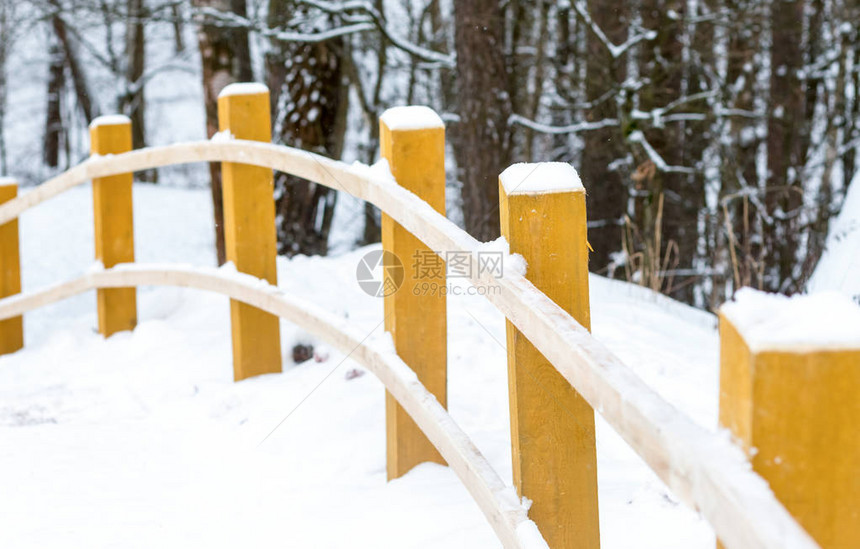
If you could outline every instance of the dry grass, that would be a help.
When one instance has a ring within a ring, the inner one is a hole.
[[[664,250],[662,238],[663,202],[663,195],[660,193],[653,229],[650,236],[644,235],[642,230],[637,226],[629,216],[625,215],[625,222],[622,238],[623,251],[627,259],[624,264],[626,279],[657,292],[669,293],[673,290],[674,277],[672,273],[679,263],[679,247],[674,240],[666,241]]]

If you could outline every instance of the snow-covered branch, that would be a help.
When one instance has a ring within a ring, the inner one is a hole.
[[[371,3],[360,0],[349,1],[336,4],[320,0],[299,0],[303,4],[311,6],[332,14],[341,14],[353,11],[357,11],[367,15],[384,37],[396,47],[423,61],[453,68],[455,64],[455,56],[447,54],[443,54],[420,46],[400,37],[387,26],[384,17]]]
[[[199,7],[194,9],[195,14],[208,18],[207,22],[211,23],[213,20],[222,22],[227,26],[252,30],[265,37],[287,42],[298,42],[315,43],[330,40],[342,36],[373,30],[376,26],[369,22],[358,23],[316,32],[302,32],[279,29],[273,29],[231,12],[226,12],[210,7]]]
[[[128,83],[126,92],[130,95],[137,94],[147,83],[160,73],[170,71],[183,72],[191,74],[195,74],[196,70],[193,64],[193,57],[189,54],[185,54],[182,58],[159,65],[147,70],[138,80]]]
[[[671,111],[677,107],[686,104],[704,99],[708,99],[717,96],[717,91],[709,90],[686,96],[681,97],[669,103],[665,106],[654,110],[659,112],[662,114]]]
[[[719,116],[734,117],[738,117],[754,119],[764,118],[765,115],[761,113],[753,111],[735,108],[724,108],[718,105],[715,109],[715,113]]]
[[[206,18],[207,23],[251,30],[265,37],[287,42],[304,42],[311,43],[322,42],[343,36],[377,30],[394,46],[426,62],[449,67],[454,66],[454,57],[421,47],[398,36],[387,27],[381,15],[371,6],[364,2],[346,2],[335,6],[330,3],[311,0],[302,0],[301,3],[319,9],[325,13],[342,15],[349,24],[318,32],[304,32],[282,29],[273,29],[264,24],[236,14],[209,7],[195,7],[192,12],[197,16]],[[362,17],[347,15],[347,10],[362,10]]]
[[[571,4],[577,14],[606,48],[613,59],[618,59],[634,46],[643,41],[653,40],[656,36],[656,31],[650,30],[635,34],[627,39],[627,41],[620,45],[614,44],[600,27],[593,19],[584,0],[576,0]]]
[[[595,122],[585,122],[564,126],[553,126],[533,121],[517,114],[512,114],[507,121],[511,125],[520,125],[539,132],[549,134],[572,134],[609,127],[618,126],[619,122],[617,119],[606,119]]]
[[[697,173],[697,170],[688,167],[669,165],[647,140],[642,131],[637,130],[631,133],[628,137],[628,142],[637,143],[642,146],[649,158],[654,164],[658,171],[669,173],[679,173],[692,174]]]
[[[645,111],[635,110],[631,113],[631,117],[636,120],[650,120],[654,127],[662,127],[667,122],[694,121],[702,121],[708,117],[702,113],[679,113],[668,115],[666,113],[682,105],[716,96],[718,94],[714,91],[706,91],[679,98],[662,107],[655,108],[650,111]]]

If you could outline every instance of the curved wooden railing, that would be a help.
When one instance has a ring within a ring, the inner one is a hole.
[[[113,156],[94,157],[0,207],[0,226],[27,210],[89,179],[177,164],[204,161],[234,162],[282,171],[342,191],[372,203],[433,250],[463,254],[473,265],[471,281],[521,331],[561,374],[621,436],[684,503],[703,514],[728,548],[811,548],[818,547],[769,490],[767,483],[752,470],[741,452],[725,438],[701,428],[652,390],[626,365],[559,306],[534,287],[522,274],[508,272],[499,277],[477,267],[481,244],[391,178],[381,176],[365,166],[352,166],[294,148],[250,141],[199,142],[149,148]],[[164,284],[186,286],[220,293],[295,322],[346,352],[356,348],[354,358],[374,372],[426,434],[469,489],[506,547],[533,547],[545,544],[520,504],[445,411],[396,355],[372,349],[336,318],[257,279],[211,271],[161,267],[123,266],[89,273],[75,280],[41,291],[0,300],[0,321],[90,289]]]
[[[371,371],[397,399],[437,448],[464,484],[506,547],[538,548],[544,546],[534,523],[529,520],[514,491],[506,486],[489,463],[434,397],[418,380],[414,373],[392,350],[367,341],[366,336],[350,328],[346,320],[322,309],[311,302],[292,296],[254,277],[221,269],[189,268],[173,265],[125,264],[112,269],[91,271],[78,278],[37,291],[0,300],[0,321],[94,289],[148,286],[179,286],[212,292],[232,298],[288,320],[325,341]]]

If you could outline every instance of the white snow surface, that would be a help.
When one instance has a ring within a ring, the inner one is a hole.
[[[426,106],[401,106],[387,109],[382,115],[381,119],[390,130],[394,131],[439,128],[444,128],[444,123],[437,113],[432,109]]]
[[[227,142],[231,141],[235,139],[235,137],[229,129],[227,129],[214,133],[210,139],[210,141],[215,142]]]
[[[353,172],[367,178],[376,179],[388,182],[394,182],[396,185],[396,180],[391,172],[388,160],[384,158],[380,158],[374,164],[369,165],[356,161],[352,163],[350,167]]]
[[[810,280],[808,288],[811,292],[826,291],[839,291],[851,297],[860,305],[860,174],[857,174],[849,187],[840,214],[831,222],[825,250]]]
[[[219,98],[222,97],[242,95],[254,95],[266,93],[270,93],[267,86],[261,83],[253,82],[243,82],[241,83],[233,83],[226,86],[222,89],[218,96]]]
[[[113,114],[111,115],[105,115],[97,117],[90,123],[89,127],[92,128],[103,126],[131,124],[131,120],[128,116],[120,114]]]
[[[577,171],[572,165],[562,162],[543,162],[539,163],[518,163],[512,165],[502,172],[499,179],[507,195],[546,193],[571,191],[576,192],[584,192],[584,188]]]
[[[139,292],[139,326],[105,340],[96,333],[95,300],[92,292],[25,315],[26,349],[0,359],[0,547],[281,547],[500,547],[490,527],[453,472],[436,464],[422,464],[399,480],[385,482],[384,386],[355,363],[284,321],[281,325],[285,372],[232,383],[228,298],[183,288],[142,288]],[[715,428],[717,412],[717,342],[714,317],[628,284],[596,277],[591,279],[593,332],[669,401],[708,429]],[[511,475],[504,317],[479,295],[449,292],[449,410],[508,485]],[[714,536],[703,518],[682,505],[598,415],[597,424],[602,547],[607,548],[713,548]],[[80,186],[28,212],[21,219],[24,290],[32,290],[79,275],[93,265],[92,200],[89,186]],[[139,262],[214,265],[209,191],[135,185],[136,253]],[[356,265],[373,246],[334,257],[279,258],[279,286],[347,319],[359,329],[382,341],[383,300],[364,295],[355,281]],[[290,350],[296,341],[314,343],[318,360],[293,365]],[[469,288],[465,279],[452,277],[451,284]]]
[[[18,185],[18,181],[14,178],[10,177],[0,177],[0,186],[16,186]]]
[[[722,312],[738,330],[751,350],[787,350],[801,348],[860,348],[860,308],[848,297],[838,292],[822,292],[809,295],[798,295],[790,297],[762,292],[749,288],[743,288],[735,293],[734,300],[723,305]]]
[[[487,252],[502,253],[503,274],[517,274],[525,277],[527,270],[527,263],[524,257],[520,254],[510,254],[510,246],[504,235],[492,241],[481,243],[478,249],[478,253]]]

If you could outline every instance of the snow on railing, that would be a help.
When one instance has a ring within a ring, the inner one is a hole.
[[[458,258],[471,281],[509,319],[509,361],[527,375],[510,379],[523,392],[511,406],[517,426],[549,425],[550,438],[535,446],[514,438],[515,482],[534,503],[530,512],[553,547],[567,547],[570,537],[592,536],[597,521],[593,452],[593,409],[600,413],[681,500],[707,517],[721,541],[731,548],[812,548],[817,546],[773,494],[766,481],[753,471],[743,452],[724,436],[702,429],[660,397],[587,331],[588,315],[584,193],[572,169],[529,167],[524,177],[546,177],[551,185],[527,185],[518,193],[518,182],[502,181],[500,211],[512,251],[524,254],[529,262],[528,278],[515,268],[499,274],[481,263],[486,248],[444,216],[444,127],[422,109],[420,123],[401,124],[395,115],[381,125],[381,150],[393,177],[366,166],[353,166],[304,151],[248,139],[265,139],[269,132],[248,130],[240,121],[257,120],[267,128],[268,115],[262,115],[264,98],[230,93],[220,99],[222,135],[234,137],[94,157],[28,192],[0,205],[0,251],[3,268],[17,252],[17,230],[2,232],[24,211],[85,181],[175,164],[204,161],[225,163],[225,185],[241,186],[242,193],[225,193],[225,209],[240,213],[270,200],[271,168],[345,192],[378,206],[388,217],[383,249],[410,260],[420,251]],[[398,463],[389,463],[389,476],[399,476],[411,463],[442,458],[457,472],[507,547],[539,546],[544,542],[513,493],[505,492],[498,477],[445,412],[444,294],[431,300],[402,289],[386,297],[386,328],[393,333],[397,356],[362,347],[357,359],[373,369],[419,429],[395,429],[388,443]],[[234,254],[236,268],[257,278],[196,270],[124,266],[88,274],[72,282],[39,292],[0,299],[0,321],[88,289],[132,288],[142,284],[178,284],[222,293],[243,304],[246,313],[289,318],[337,345],[354,341],[341,321],[285,295],[265,281],[270,275]],[[564,407],[580,399],[576,420],[587,427],[572,435],[570,415],[540,404],[542,396],[527,386],[529,368],[541,361],[545,357],[554,388],[565,391]],[[269,220],[237,232],[232,215],[225,217],[226,233],[246,239],[273,262]],[[544,484],[564,486],[585,479],[576,491],[578,512],[572,514],[564,504],[555,507],[545,504],[553,494],[532,489],[543,476]],[[259,199],[227,204],[254,185]],[[0,286],[0,297],[16,294],[20,287]],[[566,459],[541,460],[548,448]],[[396,421],[396,406],[392,401],[386,421]],[[237,97],[257,110],[242,113]],[[15,329],[0,323],[0,343],[6,331]],[[429,362],[415,357],[435,355]],[[560,296],[573,294],[573,303]],[[571,454],[570,445],[582,447]]]

